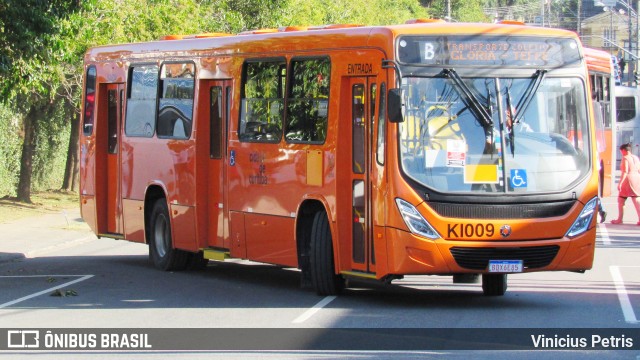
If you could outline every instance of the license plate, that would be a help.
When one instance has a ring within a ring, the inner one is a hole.
[[[488,271],[491,273],[518,273],[523,271],[523,260],[489,260]]]

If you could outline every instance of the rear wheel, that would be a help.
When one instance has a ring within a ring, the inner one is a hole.
[[[185,270],[190,253],[177,249],[173,248],[170,219],[167,205],[165,199],[160,199],[155,202],[150,219],[151,219],[149,248],[150,257],[155,266],[160,269],[165,271],[178,270]]]
[[[504,295],[507,289],[507,274],[482,274],[482,286],[483,292],[485,296],[500,296]]]
[[[326,213],[322,212],[317,212],[314,217],[312,228],[310,246],[310,271],[312,284],[318,295],[326,296],[339,294],[345,285],[345,281],[343,277],[335,273],[334,258],[331,231]]]

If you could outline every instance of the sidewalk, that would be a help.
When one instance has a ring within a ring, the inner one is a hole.
[[[32,217],[24,218],[5,223],[0,223],[0,263],[28,257],[34,257],[54,250],[61,249],[97,239],[80,217],[79,209],[68,209],[58,213]]]

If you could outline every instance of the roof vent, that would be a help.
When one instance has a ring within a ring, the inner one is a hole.
[[[308,27],[304,26],[288,26],[284,27],[280,27],[278,30],[281,32],[286,32],[301,31],[305,31],[309,29]]]
[[[183,35],[166,35],[162,37],[161,36],[160,40],[180,40],[185,38],[185,36]]]
[[[207,33],[197,34],[193,37],[198,38],[204,38],[221,37],[232,36],[232,34],[226,33],[220,33],[214,32],[216,33]]]
[[[520,21],[510,20],[502,20],[498,22],[498,24],[513,25],[525,25],[525,23]]]
[[[309,27],[308,30],[316,30],[333,29],[337,29],[350,28],[361,27],[365,25],[359,24],[330,24],[328,25],[324,25]]]
[[[273,33],[278,32],[278,29],[273,29],[269,28],[271,29],[260,29],[244,31],[239,33],[239,35],[261,34]]]
[[[405,24],[412,24],[431,23],[445,23],[446,21],[442,19],[434,19],[428,18],[430,19],[424,18],[419,18],[417,19],[411,19],[406,21]]]

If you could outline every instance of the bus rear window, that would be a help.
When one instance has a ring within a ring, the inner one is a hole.
[[[635,103],[635,98],[632,96],[628,97],[616,97],[617,119],[618,122],[625,122],[635,118],[636,114]]]

